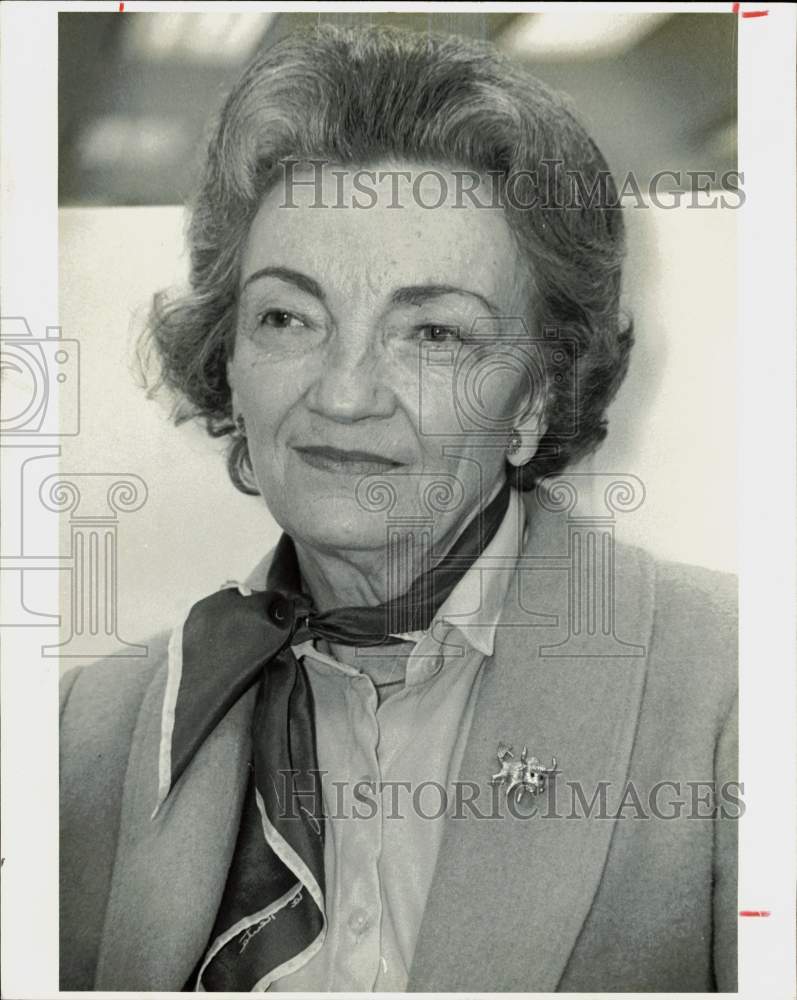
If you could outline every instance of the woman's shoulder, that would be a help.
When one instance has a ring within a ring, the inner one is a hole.
[[[648,649],[648,684],[653,692],[664,690],[669,701],[682,699],[694,710],[718,712],[720,717],[726,715],[735,700],[738,684],[737,577],[733,574],[695,565],[662,559],[636,546],[618,546],[618,555],[635,558],[646,564],[652,592],[652,617]]]
[[[147,653],[143,656],[131,656],[126,654],[123,649],[102,659],[71,668],[62,675],[60,684],[62,717],[65,711],[74,711],[79,703],[102,712],[114,707],[121,708],[131,702],[140,701],[141,696],[157,670],[166,663],[170,631],[165,631],[150,638],[144,645]]]
[[[722,700],[733,697],[738,687],[738,580],[735,574],[694,565],[657,559],[653,561],[655,568],[654,613],[651,646],[690,672],[691,677],[699,676],[707,689],[714,689]]]
[[[698,617],[708,618],[718,624],[735,625],[738,614],[738,579],[735,574],[698,565],[661,558],[649,549],[628,542],[614,541],[613,565],[616,583],[632,580],[635,586],[647,585],[650,589],[654,610],[657,615],[684,615],[693,620]]]
[[[62,762],[75,761],[89,753],[102,754],[107,763],[108,757],[125,756],[146,693],[161,671],[166,671],[170,633],[163,632],[146,641],[146,656],[132,657],[120,654],[71,669],[62,676],[60,686],[60,717]]]
[[[729,625],[735,625],[738,614],[738,579],[735,574],[692,564],[659,559],[649,555],[655,569],[655,590],[657,607],[678,613],[691,609],[693,614],[705,615]]]

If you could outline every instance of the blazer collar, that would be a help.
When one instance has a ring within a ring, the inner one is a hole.
[[[568,575],[554,553],[567,553],[567,524],[535,512],[525,568],[521,568],[513,600],[508,603],[497,632],[495,657],[486,663],[459,779],[476,783],[483,792],[496,771],[498,742],[514,745],[516,755],[524,744],[546,764],[556,755],[559,774],[538,801],[537,816],[517,819],[501,808],[502,818],[481,818],[464,809],[464,818],[448,818],[410,973],[409,991],[494,992],[555,992],[597,890],[615,823],[605,818],[555,819],[552,814],[568,815],[571,805],[563,782],[580,782],[588,801],[600,781],[616,791],[625,781],[642,697],[653,614],[652,562],[639,550],[617,547],[614,580],[615,632],[595,655],[596,643],[585,636],[577,643],[559,644],[568,634]],[[496,801],[504,806],[503,789]]]

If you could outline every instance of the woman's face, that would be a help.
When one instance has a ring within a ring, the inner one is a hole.
[[[529,292],[513,237],[501,210],[481,207],[458,195],[456,178],[443,169],[414,183],[403,181],[397,198],[395,170],[409,171],[414,181],[426,168],[404,163],[374,166],[364,182],[354,169],[329,167],[313,176],[323,187],[295,184],[288,198],[282,181],[266,196],[252,224],[243,250],[235,347],[228,369],[235,411],[243,415],[254,472],[263,497],[280,526],[299,541],[326,551],[383,548],[388,525],[410,524],[415,517],[433,518],[435,547],[454,534],[503,481],[508,439],[513,427],[521,428],[526,444],[538,435],[542,393],[521,319],[528,314]],[[446,178],[447,199],[436,208],[442,189],[439,177]],[[361,194],[365,182],[376,196]]]

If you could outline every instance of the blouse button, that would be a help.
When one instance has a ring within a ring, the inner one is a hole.
[[[282,628],[286,625],[288,617],[288,610],[287,603],[282,597],[277,597],[271,603],[268,610],[269,616],[273,623]]]
[[[358,936],[368,929],[370,922],[368,915],[362,908],[355,908],[351,913],[348,919],[348,927],[352,933]]]

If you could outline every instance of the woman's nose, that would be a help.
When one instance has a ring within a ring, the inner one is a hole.
[[[311,387],[307,399],[311,409],[328,418],[348,422],[375,417],[386,417],[392,413],[394,406],[393,392],[385,380],[385,368],[373,333],[351,331],[342,335],[331,337],[323,357],[318,377]]]

